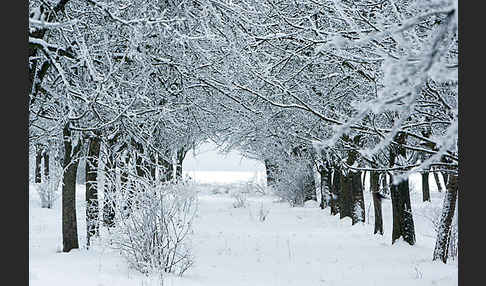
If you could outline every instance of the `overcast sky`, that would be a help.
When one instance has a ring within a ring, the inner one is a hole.
[[[188,152],[183,162],[183,170],[186,171],[247,171],[251,172],[260,171],[265,171],[264,163],[254,160],[243,158],[239,152],[233,151],[227,154],[220,153],[217,149],[217,147],[213,142],[202,144],[196,151],[196,157],[192,150]]]

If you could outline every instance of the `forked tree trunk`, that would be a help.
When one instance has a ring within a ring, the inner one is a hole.
[[[429,178],[429,172],[422,172],[422,187],[423,201],[431,201],[430,197]]]
[[[365,209],[364,202],[363,187],[361,177],[361,172],[356,172],[350,171],[351,178],[352,200],[352,207],[351,211],[352,225],[353,225],[359,222],[365,222]]]
[[[449,178],[449,174],[445,173],[442,173],[442,176],[444,181],[444,185],[447,186],[448,184]]]
[[[433,173],[436,184],[439,192],[442,192],[442,184],[441,186],[438,172],[436,172],[434,171]]]
[[[393,216],[392,245],[398,238],[403,237],[403,240],[411,245],[415,245],[415,237],[414,224],[412,212],[411,208],[409,188],[409,182],[408,177],[396,185],[391,183],[392,210]]]
[[[77,167],[79,163],[78,153],[82,145],[77,143],[74,147],[71,138],[71,131],[69,127],[69,122],[63,127],[64,155],[63,168],[64,172],[63,176],[62,199],[62,226],[63,248],[63,252],[68,252],[73,249],[79,248],[77,231],[76,208],[76,179]]]
[[[330,201],[331,215],[336,215],[340,212],[339,207],[341,183],[341,172],[340,168],[335,167],[334,170],[332,183],[331,188],[331,197]]]
[[[86,216],[87,238],[87,245],[89,248],[91,237],[99,234],[99,220],[98,222],[99,212],[98,189],[97,174],[99,161],[100,149],[100,138],[96,136],[89,139],[88,152],[88,156],[86,160],[86,193],[85,197],[86,201]]]
[[[379,186],[380,188],[379,181],[379,173],[375,171],[371,171],[373,172],[370,172],[370,189],[372,194],[373,200],[375,219],[374,230],[374,234],[378,233],[382,235],[383,235],[383,221],[382,208],[382,204],[381,202],[382,198],[379,192]]]
[[[452,220],[454,215],[458,191],[458,175],[450,175],[449,181],[447,185],[446,192],[443,204],[442,213],[440,220],[439,225],[435,247],[433,255],[433,260],[437,260],[440,259],[443,263],[447,263],[448,255],[448,250],[451,231]]]

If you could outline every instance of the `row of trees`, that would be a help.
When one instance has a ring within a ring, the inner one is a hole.
[[[380,199],[388,185],[393,207],[393,241],[401,237],[410,244],[415,243],[407,175],[415,172],[443,174],[447,182],[447,191],[434,258],[447,262],[447,248],[458,188],[457,109],[457,1],[318,1],[308,0],[224,1],[60,0],[62,1],[29,1],[30,143],[48,150],[57,145],[62,159],[64,252],[78,247],[75,214],[75,172],[80,156],[87,156],[87,178],[88,220],[97,217],[97,171],[103,164],[106,172],[119,172],[120,181],[133,174],[123,166],[132,166],[135,175],[165,181],[182,174],[182,161],[187,151],[208,138],[229,149],[236,148],[247,156],[265,162],[269,184],[295,206],[316,198],[316,184],[322,187],[321,208],[330,207],[332,213],[351,218],[353,223],[364,220],[362,172],[369,172],[375,212],[375,233],[383,233]],[[88,227],[87,233],[90,238],[97,231]],[[314,172],[320,173],[320,185],[315,180]]]

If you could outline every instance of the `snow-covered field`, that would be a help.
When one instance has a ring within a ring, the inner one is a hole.
[[[416,245],[411,246],[401,241],[391,246],[391,201],[385,200],[383,204],[385,236],[373,236],[373,210],[369,193],[365,191],[366,223],[353,226],[347,218],[343,220],[329,214],[329,209],[290,207],[285,203],[276,202],[276,197],[252,195],[248,198],[248,208],[234,208],[231,193],[237,191],[237,185],[228,185],[227,192],[220,192],[222,181],[208,179],[196,187],[199,194],[199,212],[194,225],[193,241],[195,260],[195,265],[181,277],[166,275],[163,279],[163,285],[187,286],[294,285],[361,285],[438,285],[442,286],[457,285],[458,261],[450,261],[447,265],[431,261],[435,238],[431,220],[435,212],[440,210],[443,193],[438,193],[431,176],[431,203],[421,203],[420,176],[413,176],[412,181],[412,201],[417,239]],[[129,268],[123,258],[99,242],[88,251],[83,247],[85,243],[84,186],[78,185],[77,193],[78,229],[80,249],[65,253],[61,253],[61,201],[57,201],[54,209],[42,209],[33,185],[30,189],[29,216],[29,285],[81,285],[85,286],[132,285],[162,285],[161,277],[146,277]],[[257,219],[261,208],[269,212],[264,222]],[[219,178],[232,178],[231,174],[213,175]],[[247,178],[254,178],[252,172]],[[219,186],[210,182],[220,182]]]

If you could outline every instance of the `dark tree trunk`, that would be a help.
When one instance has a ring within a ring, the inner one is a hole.
[[[182,147],[177,150],[176,159],[176,179],[177,181],[181,181],[182,179],[182,165],[188,150],[187,150],[183,147]]]
[[[47,148],[43,151],[44,171],[44,177],[46,182],[50,181],[49,180],[49,153]]]
[[[114,227],[115,209],[115,195],[116,191],[115,178],[115,166],[114,157],[111,150],[107,150],[108,155],[107,156],[107,160],[105,164],[105,182],[107,177],[114,181],[106,183],[104,189],[103,212],[103,224],[108,227]]]
[[[449,185],[448,184],[449,179],[449,175],[446,173],[442,173],[443,178],[445,186]]]
[[[92,236],[98,235],[99,231],[99,224],[98,220],[99,214],[98,188],[97,175],[100,151],[100,141],[99,137],[93,137],[89,139],[88,152],[88,156],[86,160],[86,193],[85,197],[86,201],[86,216],[87,238],[87,246],[90,247],[90,240]]]
[[[270,187],[275,187],[277,180],[277,176],[278,168],[277,164],[273,163],[272,162],[270,159],[266,159],[264,160],[266,171],[266,176],[267,186]]]
[[[331,175],[331,171],[328,164],[324,165],[319,165],[319,170],[321,186],[320,190],[321,192],[321,198],[320,207],[321,209],[325,209],[330,203],[331,191],[331,179],[332,179]]]
[[[353,207],[352,200],[353,195],[352,192],[352,173],[350,172],[347,174],[341,174],[341,182],[340,180],[341,186],[339,196],[339,203],[340,219],[342,219],[346,217],[352,218],[352,205]]]
[[[408,178],[403,180],[397,185],[391,184],[392,209],[393,215],[392,245],[398,238],[403,237],[404,241],[405,241],[411,245],[415,245],[415,237],[414,224],[410,201],[409,184]]]
[[[374,230],[374,234],[378,233],[382,235],[383,235],[383,223],[382,206],[381,199],[382,201],[382,196],[380,195],[379,188],[380,187],[379,182],[379,173],[375,171],[371,171],[373,172],[370,172],[370,189],[372,194],[373,200],[375,219]]]
[[[434,171],[433,173],[436,184],[439,192],[442,192],[442,184],[441,186],[438,172],[436,172]]]
[[[79,162],[78,153],[81,147],[81,144],[73,145],[71,138],[71,131],[69,127],[69,122],[64,127],[63,131],[64,139],[64,155],[63,168],[64,172],[63,176],[62,199],[62,223],[63,245],[63,252],[68,252],[73,249],[79,248],[78,241],[76,211],[76,179],[77,167]]]
[[[430,197],[429,178],[429,172],[422,172],[422,185],[423,201],[431,201]]]
[[[447,185],[447,191],[444,200],[441,218],[440,219],[436,243],[433,256],[433,260],[437,260],[440,259],[443,263],[447,263],[449,246],[451,231],[452,220],[454,215],[458,191],[458,175],[450,175],[449,181]]]
[[[42,148],[39,144],[37,147],[36,145],[35,169],[35,183],[41,183],[42,181],[41,164],[42,166]]]
[[[331,188],[331,197],[330,201],[331,215],[335,215],[339,213],[340,212],[339,207],[340,196],[341,182],[341,172],[340,168],[335,167],[334,170],[333,178]]]
[[[361,172],[356,172],[350,171],[351,178],[352,198],[352,203],[351,216],[353,225],[359,222],[365,222],[365,211],[363,191],[363,187],[361,177]]]

